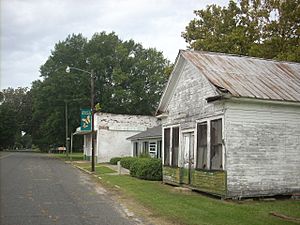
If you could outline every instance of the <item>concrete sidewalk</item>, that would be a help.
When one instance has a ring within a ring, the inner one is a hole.
[[[117,165],[107,164],[100,164],[107,167],[111,169],[116,171],[117,173],[118,171],[118,166]],[[130,171],[128,169],[121,167],[121,174],[125,175],[129,175],[130,173]]]
[[[98,164],[96,162],[95,166],[100,165],[105,166],[117,172],[115,173],[113,173],[113,175],[117,175],[118,173],[118,167],[117,165],[113,165],[108,163],[104,163]],[[130,171],[128,169],[121,167],[121,175],[129,175],[130,173]],[[80,164],[81,163],[85,163],[89,161],[65,161],[67,163],[76,163]]]

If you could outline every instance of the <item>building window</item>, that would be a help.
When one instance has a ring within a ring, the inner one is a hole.
[[[211,123],[211,143],[210,162],[210,169],[217,170],[219,170],[223,168],[222,163],[223,159],[222,154],[222,120],[220,119],[216,119],[218,120],[212,120]]]
[[[197,155],[196,168],[199,169],[206,169],[207,167],[207,122],[205,122],[197,125]]]
[[[157,158],[161,158],[161,153],[162,145],[162,141],[160,141],[162,140],[158,141],[157,150]]]
[[[137,157],[139,154],[139,148],[138,150],[139,143],[138,142],[134,142],[134,149],[133,156]]]
[[[149,145],[149,152],[150,156],[154,158],[155,156],[156,158],[157,153],[157,149],[156,142],[150,142]]]
[[[177,167],[178,165],[178,160],[179,144],[179,127],[173,127],[172,130],[172,166]]]
[[[143,154],[149,154],[149,142],[145,141],[144,143],[143,141]]]
[[[164,128],[164,165],[169,165],[170,163],[170,128],[166,128],[165,130]]]
[[[222,146],[223,148],[222,139],[222,119],[218,119],[214,120],[209,120],[205,122],[197,124],[197,155],[196,168],[200,169],[223,170],[223,155]],[[208,144],[207,140],[210,133],[210,143]],[[208,158],[208,152],[210,149],[210,158]]]

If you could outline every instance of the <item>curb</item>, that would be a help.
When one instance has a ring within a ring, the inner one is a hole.
[[[78,166],[71,163],[72,166],[86,173],[95,177],[96,178],[100,179],[101,181],[102,178],[93,172],[87,170]]]
[[[91,175],[96,175],[94,173],[87,170],[76,165],[73,164],[71,165],[77,168],[82,171]]]

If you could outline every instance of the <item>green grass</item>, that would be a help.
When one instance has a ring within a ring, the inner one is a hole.
[[[108,173],[116,172],[102,165],[96,164],[96,174],[100,175],[102,179],[101,182],[108,187],[112,188],[116,185],[120,187],[121,192],[126,196],[133,199],[151,211],[154,217],[160,217],[169,220],[175,224],[220,225],[228,224],[233,225],[247,224],[260,225],[270,224],[274,225],[289,224],[295,224],[295,222],[287,221],[272,216],[269,212],[276,212],[285,215],[300,218],[300,201],[288,200],[279,200],[267,202],[261,201],[244,201],[238,202],[228,201],[224,201],[205,196],[195,192],[187,193],[181,193],[174,190],[174,187],[155,181],[148,181],[142,180],[128,176],[113,176]],[[90,171],[90,163],[75,164]]]
[[[102,179],[109,182],[112,185],[116,185],[120,186],[123,192],[133,198],[152,211],[155,215],[163,217],[175,222],[185,224],[208,224],[221,225],[228,224],[232,225],[237,224],[259,224],[263,225],[268,224],[295,224],[291,222],[284,221],[269,214],[271,212],[276,212],[295,217],[300,217],[300,202],[291,200],[279,200],[272,202],[252,201],[254,202],[240,202],[224,201],[204,196],[198,193],[193,193],[187,194],[175,192],[173,187],[156,182],[153,182],[141,180],[128,176],[115,176],[101,175]]]

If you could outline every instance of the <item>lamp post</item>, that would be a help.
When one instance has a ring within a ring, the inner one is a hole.
[[[94,172],[95,170],[95,157],[94,140],[94,93],[95,79],[94,72],[92,69],[91,72],[79,68],[73,67],[71,67],[67,66],[66,71],[68,73],[70,73],[71,70],[75,70],[83,72],[89,74],[91,79],[91,103],[92,121],[92,125],[91,123],[92,131],[92,156],[91,167],[91,171]]]

